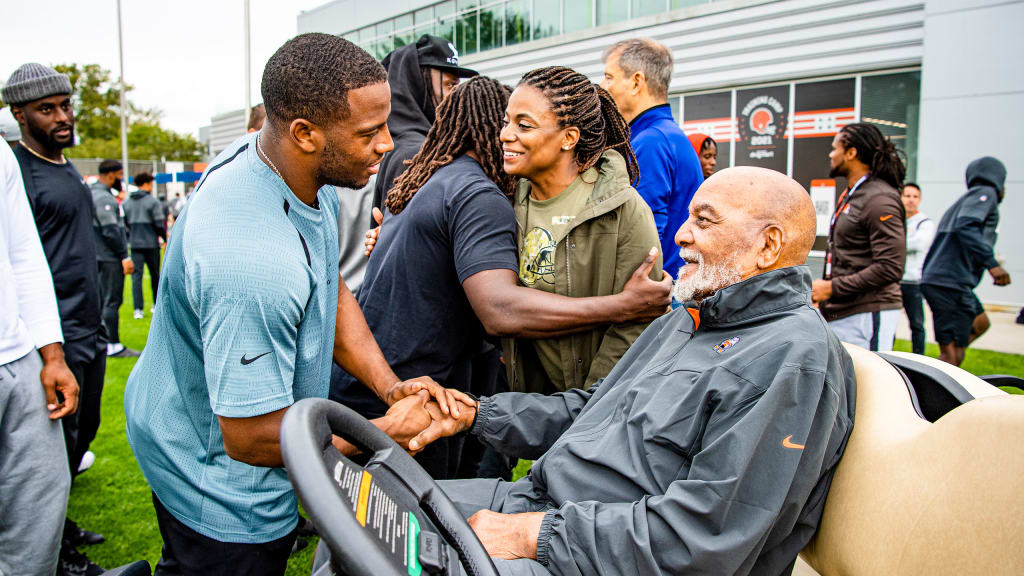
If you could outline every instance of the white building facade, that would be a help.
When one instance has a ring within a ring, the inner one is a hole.
[[[1024,52],[1024,37],[1016,29],[1024,19],[1024,0],[586,0],[379,0],[375,2],[337,0],[298,15],[298,32],[327,32],[351,39],[379,58],[425,33],[448,37],[462,56],[460,63],[512,85],[528,70],[554,64],[572,67],[598,82],[602,76],[601,52],[613,42],[634,37],[652,37],[672,49],[675,61],[670,94],[674,115],[686,132],[705,131],[719,143],[718,166],[757,165],[785,172],[809,189],[819,212],[819,238],[810,262],[818,264],[835,196],[847,183],[828,178],[828,154],[833,136],[844,124],[858,121],[873,122],[907,154],[908,180],[919,183],[923,191],[922,210],[936,220],[965,189],[964,170],[971,160],[988,154],[1004,161],[1009,173],[997,251],[1016,282],[1000,289],[986,276],[978,292],[984,303],[1021,306],[1024,296],[1024,228],[1013,225],[1024,213],[1024,147],[1016,142],[1024,130],[1024,66],[1017,57]]]

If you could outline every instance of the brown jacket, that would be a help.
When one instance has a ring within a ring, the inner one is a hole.
[[[832,251],[832,297],[821,304],[820,309],[826,320],[831,321],[859,313],[902,308],[900,281],[903,276],[906,254],[905,210],[898,191],[882,180],[869,177],[854,193],[846,209],[837,217],[834,226]]]

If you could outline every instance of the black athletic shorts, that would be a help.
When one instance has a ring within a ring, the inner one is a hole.
[[[958,347],[965,348],[969,345],[974,320],[978,315],[984,312],[983,306],[972,291],[964,288],[953,288],[930,284],[921,284],[921,290],[932,313],[934,331],[936,340],[940,345],[952,342]]]

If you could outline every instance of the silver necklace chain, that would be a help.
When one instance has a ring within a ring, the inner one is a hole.
[[[260,131],[257,136],[256,146],[259,154],[265,159],[269,166],[278,177],[284,180],[283,176],[276,166],[263,149],[261,145],[261,139],[262,131]]]

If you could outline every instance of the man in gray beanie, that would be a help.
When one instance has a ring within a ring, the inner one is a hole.
[[[72,477],[78,472],[80,463],[99,427],[101,398],[106,362],[106,339],[100,316],[97,261],[92,222],[95,216],[91,193],[76,169],[63,155],[62,150],[74,145],[74,116],[71,99],[72,87],[69,77],[41,64],[31,63],[18,67],[2,90],[2,100],[9,105],[21,131],[21,139],[14,149],[36,225],[52,275],[60,313],[65,359],[80,388],[79,413],[62,418],[69,468]],[[83,530],[69,520],[65,523],[58,573],[93,575],[103,571],[77,550],[77,545],[101,543],[103,536]]]

